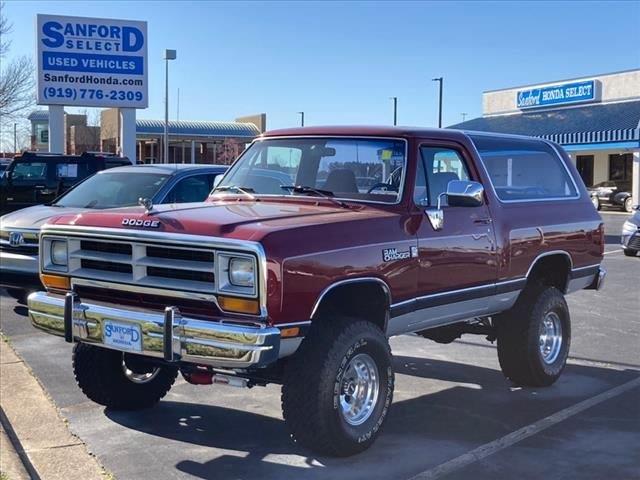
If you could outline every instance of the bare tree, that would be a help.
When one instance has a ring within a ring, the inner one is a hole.
[[[8,60],[7,55],[11,45],[8,35],[12,29],[12,25],[5,16],[5,4],[0,1],[0,140],[5,148],[9,146],[13,147],[13,124],[17,123],[21,127],[25,124],[27,110],[35,104],[34,77],[34,67],[32,59],[28,56],[21,56]]]

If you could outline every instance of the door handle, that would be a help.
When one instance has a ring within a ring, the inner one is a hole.
[[[485,217],[487,218],[479,218],[474,220],[474,224],[483,224],[485,225],[490,224],[492,223],[492,219],[489,217]]]

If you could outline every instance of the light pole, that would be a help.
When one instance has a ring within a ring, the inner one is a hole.
[[[439,82],[439,116],[438,127],[442,129],[442,111],[443,89],[443,77],[439,77],[437,78],[433,78],[432,81],[436,81]]]
[[[169,80],[168,76],[169,70],[169,61],[177,59],[177,54],[176,50],[166,49],[164,57],[165,63],[165,121],[164,125],[163,154],[163,163],[168,163],[169,153],[168,134],[169,126],[168,128],[169,120]]]
[[[393,125],[396,126],[397,124],[397,97],[393,96],[395,97],[390,97],[391,100],[393,100]]]
[[[469,114],[464,112],[462,113],[461,114],[462,118],[462,122],[465,122],[466,118],[466,116]]]
[[[13,127],[14,127],[14,148],[14,153],[17,153],[17,123],[14,123]]]
[[[301,112],[296,112],[300,115],[301,127],[304,127],[305,125],[305,112],[303,111],[299,111]]]

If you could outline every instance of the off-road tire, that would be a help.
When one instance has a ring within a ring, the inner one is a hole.
[[[380,328],[370,322],[352,318],[334,317],[317,319],[295,354],[288,362],[284,374],[281,400],[284,419],[294,441],[302,446],[321,454],[333,456],[349,456],[366,450],[374,441],[380,431],[392,401],[394,385],[394,377],[388,340]],[[354,426],[345,421],[341,412],[340,397],[343,374],[351,359],[361,353],[366,353],[375,362],[379,376],[379,391],[377,400],[369,417],[360,425]]]
[[[538,387],[551,385],[559,378],[565,366],[569,351],[571,338],[569,310],[563,295],[557,288],[541,285],[530,285],[524,290],[513,308],[509,311],[496,317],[498,356],[503,375],[518,385]],[[550,311],[556,312],[561,322],[562,330],[562,344],[557,357],[551,364],[544,363],[540,349],[540,333],[541,323]]]
[[[634,257],[637,255],[637,251],[632,249],[624,248],[623,251],[624,255],[630,257]]]
[[[126,377],[122,366],[123,354],[117,351],[93,346],[87,344],[79,343],[74,346],[73,353],[73,369],[78,386],[88,398],[97,403],[115,410],[134,410],[151,407],[159,401],[171,388],[178,374],[178,369],[165,366],[160,367],[155,377],[145,383],[135,383]]]

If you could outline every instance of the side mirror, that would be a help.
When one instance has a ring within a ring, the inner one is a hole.
[[[484,199],[483,201],[484,188],[480,183],[472,181],[453,180],[448,183],[446,194],[448,203],[449,206],[470,207],[477,207],[483,205]]]
[[[215,178],[213,184],[213,189],[214,189],[219,185],[222,180],[224,176],[224,174],[218,174]]]

